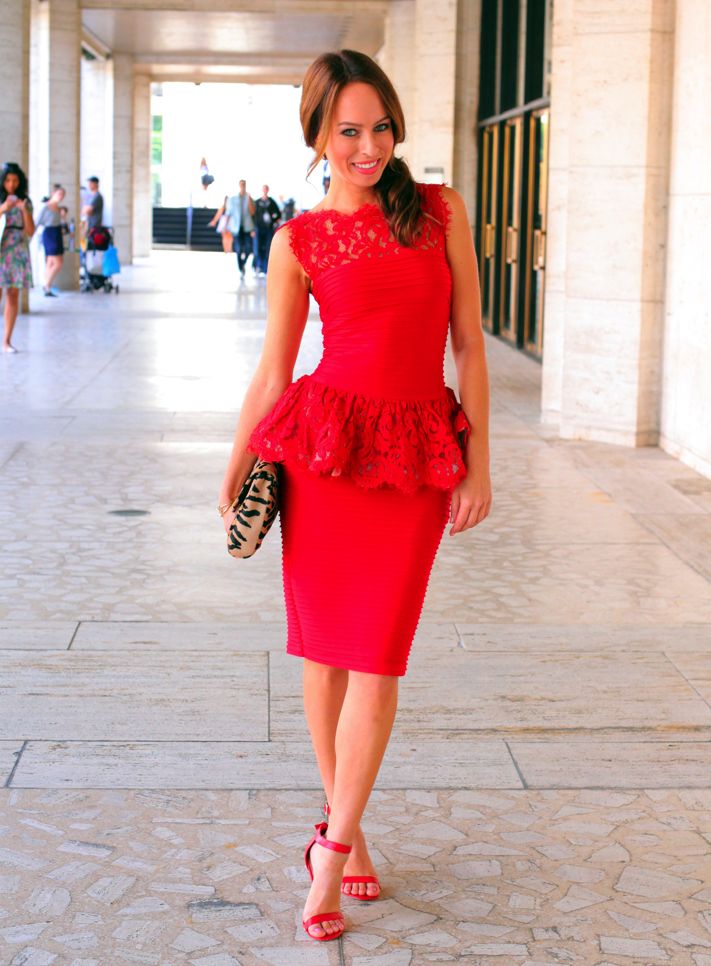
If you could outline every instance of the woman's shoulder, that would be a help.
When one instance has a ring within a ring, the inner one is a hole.
[[[438,221],[447,230],[456,211],[464,206],[463,198],[457,191],[444,182],[438,183],[415,182],[422,199],[424,210]]]

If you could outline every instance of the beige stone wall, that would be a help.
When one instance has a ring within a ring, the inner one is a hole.
[[[81,24],[78,0],[31,0],[31,17],[30,75],[31,79],[29,164],[32,196],[37,209],[53,183],[62,183],[66,192],[65,204],[73,217],[77,218],[80,206],[79,192],[80,174],[79,166],[80,146],[80,58]],[[68,288],[78,287],[79,275],[78,257],[67,254],[62,278],[62,286]],[[33,245],[33,268],[37,282],[41,277],[42,269],[40,253],[37,246]]]
[[[478,103],[479,39],[482,0],[392,0],[388,8],[384,43],[376,58],[396,86],[405,112],[408,136],[399,151],[405,157],[417,180],[444,180],[463,194],[473,220],[475,211],[476,173],[476,126]]]
[[[137,75],[134,80],[133,191],[133,257],[150,255],[152,244],[151,156],[151,85],[149,77],[142,75]]]
[[[478,151],[478,123],[481,19],[481,0],[458,0],[456,44],[455,96],[452,186],[462,194],[468,209],[471,223],[475,225]]]
[[[105,219],[110,223],[111,212],[110,207],[112,172],[111,168],[112,136],[111,114],[112,68],[110,60],[100,59],[90,61],[83,59],[81,63],[81,131],[80,166],[82,183],[86,184],[87,177],[95,175],[100,178],[100,189],[104,197],[106,206]]]
[[[711,477],[711,279],[711,108],[711,5],[705,0],[684,0],[677,3],[675,40],[671,175],[670,180],[661,425],[661,446]]]
[[[657,442],[659,405],[673,40],[673,0],[639,0],[632,4],[594,3],[584,0],[557,0],[553,42],[551,157],[551,217],[549,231],[543,406],[544,417],[557,423],[562,436],[638,445]]]
[[[133,252],[133,184],[134,94],[133,61],[131,56],[124,54],[115,54],[112,59],[113,67],[113,178],[111,198],[112,216],[115,242],[123,262],[132,262]]]
[[[395,86],[404,112],[406,125],[406,138],[403,144],[396,149],[397,153],[405,158],[410,165],[414,165],[414,153],[416,122],[415,58],[414,53],[415,9],[415,0],[391,0],[385,24],[385,35],[383,45],[375,58]]]
[[[3,0],[2,11],[2,28],[0,32],[0,90],[4,91],[0,102],[0,136],[2,147],[0,162],[13,161],[20,164],[27,173],[28,166],[29,134],[30,20],[30,0]]]

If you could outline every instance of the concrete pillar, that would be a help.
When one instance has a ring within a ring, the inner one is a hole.
[[[136,75],[134,85],[134,114],[133,171],[133,256],[145,257],[151,254],[152,243],[151,151],[151,86],[150,77],[143,75]]]
[[[415,13],[415,130],[414,174],[417,180],[453,183],[455,107],[455,82],[457,39],[457,0],[416,0]]]
[[[36,206],[42,196],[48,192],[53,182],[61,183],[66,189],[66,206],[76,219],[80,206],[79,192],[80,64],[81,25],[78,0],[32,0],[32,33],[31,70],[33,89],[31,100],[30,170]],[[63,287],[77,287],[79,267],[78,256],[68,253],[63,274]]]
[[[685,0],[676,4],[672,139],[666,281],[665,320],[660,444],[666,450],[711,478],[711,395],[708,389],[708,375],[711,370],[711,246],[709,239],[711,216],[711,115],[707,106],[711,103],[711,73],[708,68],[711,49],[711,8],[706,0]]]
[[[593,4],[586,0],[557,0],[554,25],[551,130],[551,207],[548,237],[548,269],[544,347],[543,419],[557,423],[561,436],[635,445],[657,443],[663,306],[673,33],[673,0],[639,0],[634,4]]]
[[[478,145],[478,126],[481,16],[481,0],[458,0],[456,44],[455,100],[452,186],[464,197],[472,226],[476,219],[476,204]]]
[[[415,0],[391,0],[387,10],[383,45],[376,59],[395,87],[404,112],[406,125],[406,139],[403,145],[398,147],[397,153],[405,158],[411,167],[415,165],[416,123],[415,98],[415,65],[416,53],[414,48],[415,24]]]
[[[0,103],[0,130],[2,141],[2,154],[0,164],[9,161],[18,163],[28,174],[29,126],[30,0],[4,0],[3,7],[2,28],[0,32],[0,88],[4,93]]]
[[[111,211],[115,242],[123,263],[130,264],[133,256],[133,193],[134,119],[134,81],[132,56],[125,54],[115,54],[113,58],[113,173],[111,191]]]
[[[113,169],[111,161],[112,157],[113,140],[112,63],[110,59],[97,56],[95,60],[81,59],[81,183],[86,186],[88,177],[95,176],[100,179],[100,187],[105,203],[104,220],[110,225],[111,213],[110,206]]]

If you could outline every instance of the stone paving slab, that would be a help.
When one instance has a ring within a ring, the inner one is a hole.
[[[553,650],[580,650],[596,652],[641,650],[647,652],[671,653],[708,648],[711,643],[711,629],[707,624],[642,626],[637,625],[545,624],[487,624],[456,621],[461,646],[468,651],[486,651]]]
[[[141,740],[136,742],[83,740],[68,742],[27,741],[10,787],[43,788],[81,787],[86,788],[273,788],[316,789],[321,785],[306,732],[303,728],[302,740],[258,742],[212,741],[205,739],[190,742]],[[521,788],[522,783],[505,743],[497,738],[434,740],[430,734],[425,741],[396,736],[390,744],[378,778],[378,786],[384,788]],[[19,745],[8,743],[8,756]]]
[[[523,740],[513,737],[507,742],[527,788],[638,788],[642,787],[675,788],[711,788],[711,740],[696,740],[690,735],[686,741],[657,739],[631,740],[627,737],[611,740],[607,737],[586,735],[567,740],[559,736],[545,740]]]
[[[67,740],[148,740],[171,739],[211,740],[217,735],[225,740],[268,739],[268,674],[266,654],[206,652],[196,657],[190,652],[162,653],[151,651],[60,652],[8,650],[0,653],[3,675],[0,690],[0,734],[6,737]]]
[[[0,740],[0,786],[7,784],[17,759],[24,744],[22,740]]]
[[[138,650],[142,651],[170,649],[180,651],[188,650],[211,651],[251,651],[284,650],[286,637],[286,625],[281,622],[240,623],[147,621],[85,621],[80,624],[71,650]]]
[[[286,642],[286,624],[278,621],[262,621],[258,623],[122,621],[109,622],[95,621],[80,622],[72,643],[72,650],[137,649],[141,650],[169,648],[179,650],[284,651]],[[429,646],[440,645],[455,647],[460,645],[458,633],[453,622],[423,622],[417,628],[416,645]]]
[[[300,856],[321,803],[318,796],[295,792],[214,792],[43,790],[0,791],[0,946],[6,963],[142,963],[156,966],[241,964],[385,966],[457,961],[486,966],[537,964],[659,964],[705,966],[711,951],[711,791],[560,792],[518,791],[379,791],[373,798],[365,825],[383,884],[383,898],[372,904],[343,899],[348,931],[342,940],[328,944],[309,943],[298,923],[308,881]]]
[[[0,621],[0,650],[8,649],[37,650],[66,650],[72,642],[79,625],[77,621]]]
[[[582,729],[711,726],[711,707],[663,654],[638,650],[609,652],[555,651],[515,652],[515,662],[507,652],[471,652],[456,647],[445,653],[424,653],[422,648],[411,656],[406,683],[401,689],[397,719],[399,733],[414,731],[446,732],[468,730],[577,728]],[[271,694],[271,732],[274,737],[287,738],[303,733],[300,662],[291,655],[273,653],[270,664]]]
[[[445,533],[442,552],[435,562],[423,614],[427,620],[469,622],[615,624],[711,624],[711,584],[662,545],[588,544],[525,546],[515,541],[487,542],[473,531],[453,540]]]

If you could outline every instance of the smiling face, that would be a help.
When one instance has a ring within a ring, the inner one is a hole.
[[[352,82],[342,89],[336,101],[326,151],[332,179],[336,178],[361,189],[372,187],[378,182],[394,150],[394,138],[391,119],[387,115],[379,94],[369,83]]]

